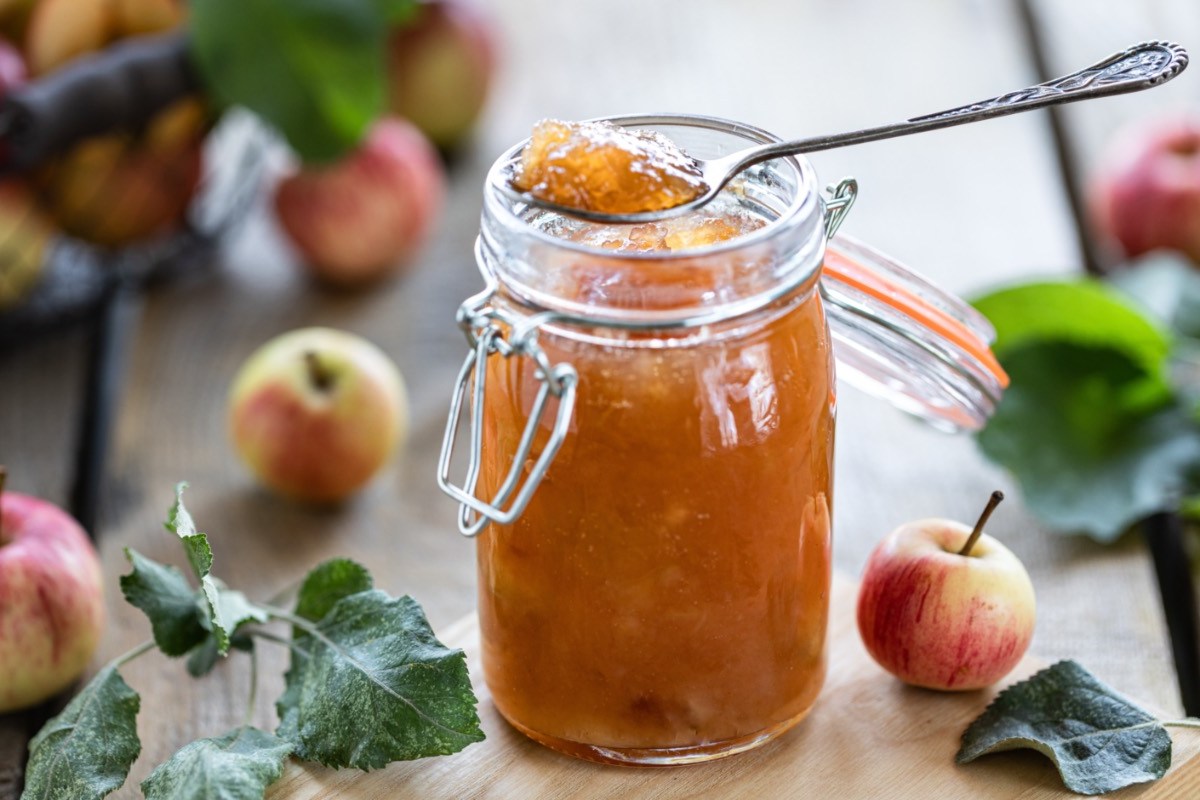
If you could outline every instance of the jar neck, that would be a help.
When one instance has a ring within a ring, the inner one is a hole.
[[[524,147],[520,143],[497,161],[487,181],[477,259],[486,279],[532,313],[548,313],[565,322],[621,328],[683,328],[710,325],[754,313],[815,285],[825,248],[824,209],[811,166],[804,159],[781,159],[749,169],[698,218],[680,220],[682,225],[745,223],[748,231],[705,247],[623,252],[640,237],[659,235],[663,229],[646,226],[597,226],[528,207],[504,182],[505,169]],[[687,125],[667,118],[622,118],[616,124],[661,130],[692,154],[707,159],[758,143],[778,140],[770,134],[719,120],[689,118]]]

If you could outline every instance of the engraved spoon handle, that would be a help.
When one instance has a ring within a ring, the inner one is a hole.
[[[1141,90],[1166,82],[1184,70],[1188,62],[1188,54],[1181,46],[1164,40],[1138,44],[1072,74],[993,98],[935,113],[916,117],[900,122],[858,131],[765,145],[709,162],[731,176],[749,166],[777,157],[835,148],[963,124],[1068,102]]]

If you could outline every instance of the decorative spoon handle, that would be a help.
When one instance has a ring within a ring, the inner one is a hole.
[[[1188,54],[1181,46],[1164,40],[1139,44],[1069,75],[990,99],[931,114],[911,118],[902,122],[856,131],[765,145],[738,153],[720,160],[720,172],[732,175],[747,167],[776,157],[830,149],[948,127],[1064,103],[1145,89],[1167,81],[1179,74],[1188,65]]]
[[[964,122],[986,115],[1009,113],[1082,99],[1145,89],[1173,78],[1187,66],[1189,56],[1182,47],[1174,43],[1158,41],[1142,43],[1069,75],[991,99],[933,114],[912,118],[909,122],[960,119]]]

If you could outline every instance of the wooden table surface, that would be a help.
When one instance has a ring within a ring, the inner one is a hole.
[[[254,597],[268,598],[323,558],[344,554],[368,564],[382,588],[418,597],[436,628],[448,625],[475,607],[473,546],[455,532],[452,503],[435,488],[434,469],[449,391],[465,347],[453,321],[457,304],[481,285],[472,258],[482,178],[491,158],[544,116],[579,118],[634,111],[690,111],[744,120],[788,136],[826,132],[897,119],[992,95],[1034,82],[1010,4],[988,0],[961,2],[698,0],[649,3],[638,0],[491,0],[505,39],[503,68],[474,145],[453,167],[448,203],[437,234],[411,276],[359,297],[318,292],[298,275],[269,215],[258,209],[212,274],[158,288],[144,300],[128,356],[99,529],[111,621],[97,665],[147,638],[144,616],[122,602],[115,578],[127,569],[121,549],[131,545],[152,558],[181,563],[178,545],[160,527],[176,480],[190,480],[189,507],[214,544],[217,574]],[[1170,713],[1180,706],[1154,575],[1143,543],[1133,536],[1109,547],[1044,531],[1026,511],[1008,477],[982,459],[970,438],[941,435],[848,386],[841,394],[835,509],[836,567],[857,575],[873,543],[898,523],[927,515],[972,519],[992,489],[1014,490],[989,527],[1025,560],[1038,592],[1040,613],[1033,650],[1041,659],[1076,658],[1114,686]],[[1043,115],[1039,113],[819,155],[813,161],[826,183],[853,174],[862,192],[844,230],[873,243],[953,290],[968,294],[1023,276],[1074,272],[1080,262]],[[226,442],[225,395],[238,365],[258,344],[283,331],[316,323],[357,331],[385,347],[407,376],[412,402],[413,432],[404,456],[357,500],[339,511],[314,512],[279,500],[255,487]],[[10,488],[66,503],[84,342],[75,334],[35,343],[0,360],[0,458],[11,470]],[[122,796],[184,742],[233,727],[242,717],[248,671],[244,658],[223,664],[204,683],[183,679],[181,666],[150,657],[122,669],[144,698],[140,729],[144,751]],[[1065,72],[1143,38],[1171,38],[1200,47],[1200,7],[1191,0],[1055,2],[1042,2],[1056,66]],[[1151,110],[1200,101],[1200,73],[1148,94],[1104,101],[1069,115],[1088,164],[1117,124]],[[267,651],[256,722],[271,728],[285,656]]]

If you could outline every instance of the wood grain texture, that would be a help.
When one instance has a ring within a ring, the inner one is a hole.
[[[265,207],[256,209],[245,232],[230,244],[222,271],[160,288],[148,296],[127,371],[129,381],[114,437],[102,542],[111,626],[96,665],[128,649],[149,635],[145,619],[121,600],[115,578],[127,569],[121,550],[129,545],[156,559],[182,564],[177,544],[160,527],[176,480],[190,479],[189,506],[216,550],[216,574],[258,599],[269,597],[321,559],[342,554],[367,563],[387,591],[417,596],[438,630],[474,609],[473,548],[454,532],[453,504],[435,490],[434,469],[449,391],[465,350],[453,320],[458,303],[481,286],[472,258],[483,176],[492,156],[526,134],[533,120],[547,116],[574,118],[649,110],[691,111],[743,119],[789,137],[859,127],[986,97],[1031,82],[1006,3],[883,2],[642,0],[495,0],[490,4],[504,37],[504,59],[491,103],[473,148],[456,163],[439,232],[409,276],[362,296],[321,293],[301,278]],[[955,291],[968,293],[1023,276],[1074,271],[1076,256],[1041,122],[1030,115],[819,155],[813,159],[825,182],[853,173],[864,191],[844,230],[889,251]],[[394,356],[408,379],[413,411],[412,437],[404,457],[356,501],[341,509],[316,511],[280,501],[255,487],[225,441],[225,394],[238,366],[262,341],[292,328],[316,323],[358,331]],[[1039,594],[1040,617],[1033,651],[1045,659],[1075,657],[1117,688],[1175,714],[1178,704],[1152,571],[1138,540],[1105,547],[1041,530],[1013,492],[990,527],[1026,561]],[[932,515],[972,520],[992,488],[1015,488],[964,439],[944,436],[849,388],[841,394],[835,513],[837,567],[855,575],[878,538],[903,521]],[[14,472],[12,487],[64,501],[69,478],[63,457],[71,442],[78,348],[50,341],[0,359],[0,457]],[[249,679],[245,657],[233,657],[204,682],[187,680],[182,665],[151,655],[122,669],[145,699],[139,728],[145,749],[120,797],[137,797],[136,783],[191,738],[218,734],[240,722]],[[286,654],[264,646],[257,724],[271,728]],[[453,772],[453,759],[420,766]],[[1121,5],[1101,0],[1094,13]]]
[[[652,797],[656,799],[774,797],[866,797],[894,800],[922,798],[957,798],[1045,800],[1078,796],[1065,790],[1048,759],[1029,752],[988,756],[961,768],[953,762],[962,731],[989,703],[995,692],[941,693],[905,687],[881,670],[861,645],[854,618],[856,585],[840,574],[835,577],[830,623],[830,669],[825,689],[809,717],[791,732],[756,750],[703,765],[657,769],[634,769],[597,765],[559,755],[525,738],[505,723],[488,697],[480,671],[477,619],[472,615],[444,632],[447,644],[464,648],[481,703],[481,715],[487,740],[451,757],[400,765],[370,773],[331,770],[292,763],[268,796],[282,800],[366,800],[370,798],[534,798],[555,800]],[[1174,731],[1174,767],[1161,782],[1108,794],[1114,798],[1137,796],[1146,800],[1193,797],[1199,792],[1200,731]],[[1028,657],[1016,670],[1012,679],[1029,676],[1040,664]]]

